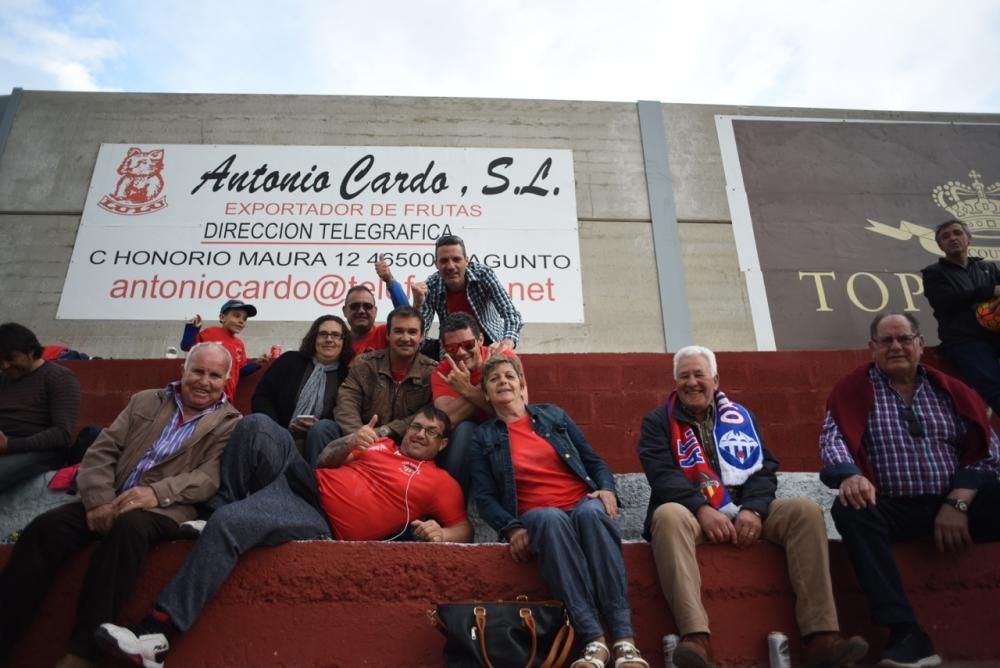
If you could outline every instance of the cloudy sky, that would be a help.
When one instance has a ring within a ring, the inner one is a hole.
[[[17,86],[26,89],[480,97],[677,102],[943,111],[1000,112],[1000,1],[974,0],[946,3],[924,0],[756,1],[644,0],[391,0],[295,2],[176,0],[161,2],[61,0],[0,0],[0,96]]]

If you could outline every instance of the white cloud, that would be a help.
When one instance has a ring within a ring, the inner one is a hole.
[[[1000,108],[1000,84],[991,76],[990,63],[1000,62],[1000,5],[990,0],[967,0],[960,10],[943,11],[939,2],[928,0],[843,1],[823,4],[772,0],[684,3],[659,0],[522,0],[462,2],[384,0],[372,3],[303,1],[281,4],[251,0],[236,5],[179,0],[170,6],[116,0],[78,5],[65,17],[39,0],[26,3],[0,0],[0,13],[12,12],[0,31],[0,83],[30,88],[49,87],[184,92],[229,92],[543,98],[634,101],[638,99],[725,104],[993,112]]]
[[[89,91],[114,89],[98,83],[98,76],[106,64],[122,53],[119,45],[111,39],[74,32],[70,25],[73,17],[57,17],[53,10],[38,2],[14,3],[5,1],[0,6],[0,11],[6,15],[0,34],[0,94],[14,87]],[[62,18],[69,18],[68,24],[63,22]]]

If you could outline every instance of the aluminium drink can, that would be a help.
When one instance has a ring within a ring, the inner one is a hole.
[[[676,668],[673,662],[673,654],[680,641],[680,637],[675,634],[668,634],[663,637],[663,650],[665,662],[665,668]]]
[[[769,651],[769,664],[770,668],[791,668],[788,637],[783,633],[774,631],[768,634],[767,638]]]

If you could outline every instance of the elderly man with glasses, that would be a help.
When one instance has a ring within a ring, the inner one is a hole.
[[[939,551],[960,551],[972,543],[1000,540],[1000,486],[998,476],[999,442],[990,427],[983,400],[961,381],[920,363],[924,341],[915,316],[891,313],[878,315],[871,324],[869,345],[874,361],[852,371],[833,386],[820,439],[823,483],[839,491],[831,512],[869,605],[873,622],[890,628],[890,640],[877,665],[882,668],[938,666],[941,661],[907,598],[890,543],[932,537]]]

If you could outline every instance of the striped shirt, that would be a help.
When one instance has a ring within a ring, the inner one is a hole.
[[[874,394],[873,404],[862,441],[874,470],[880,493],[892,497],[906,497],[922,495],[945,495],[951,490],[954,474],[959,468],[959,452],[955,445],[968,428],[963,419],[959,417],[949,396],[930,382],[922,368],[918,369],[911,405],[907,407],[898,393],[890,386],[888,377],[875,365],[869,372]],[[855,463],[841,432],[831,414],[827,410],[820,438],[821,456],[826,467]],[[1000,461],[1000,441],[991,429],[989,455],[969,468],[986,472],[996,472]],[[916,416],[910,422],[903,416],[908,407]]]
[[[474,315],[485,335],[487,343],[495,343],[507,338],[518,343],[522,326],[522,318],[503,285],[499,281],[491,268],[470,260],[466,268],[466,291],[468,300],[474,311]],[[438,271],[427,278],[427,295],[421,309],[421,313],[425,334],[430,330],[435,314],[442,324],[448,314],[448,295],[443,279]]]
[[[217,403],[185,421],[183,417],[183,406],[181,402],[180,381],[176,381],[166,386],[166,392],[174,398],[176,409],[172,416],[157,439],[145,453],[119,490],[119,494],[139,484],[145,473],[178,451],[186,440],[191,436],[199,420],[204,416],[222,407],[226,402],[226,396],[224,392]]]

